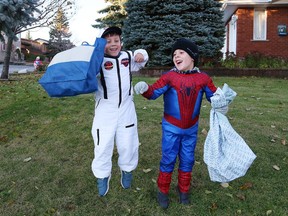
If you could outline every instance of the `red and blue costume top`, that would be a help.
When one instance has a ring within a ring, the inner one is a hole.
[[[205,73],[201,72],[197,70],[193,70],[188,73],[181,73],[176,69],[171,69],[171,70],[163,74],[154,84],[150,85],[147,91],[143,95],[145,98],[154,100],[163,94],[164,94],[164,119],[170,123],[180,128],[185,129],[190,128],[198,122],[202,100],[203,94],[205,93],[207,99],[210,103],[210,98],[217,89],[213,83],[211,78]]]

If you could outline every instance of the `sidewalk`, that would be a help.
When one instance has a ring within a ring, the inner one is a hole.
[[[27,73],[32,72],[34,71],[34,67],[33,64],[29,63],[25,64],[10,64],[9,67],[9,74],[16,73]],[[0,64],[0,75],[2,74],[3,66],[3,64]]]

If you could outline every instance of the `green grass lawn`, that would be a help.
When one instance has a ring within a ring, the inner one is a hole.
[[[225,188],[218,183],[210,181],[207,167],[203,161],[203,147],[206,135],[204,131],[209,131],[209,118],[210,104],[203,99],[199,130],[199,138],[195,156],[197,160],[193,170],[193,176],[191,192],[191,205],[185,206],[178,204],[178,198],[175,191],[177,172],[174,173],[170,194],[170,206],[166,211],[162,210],[156,202],[156,195],[157,189],[156,182],[161,154],[160,148],[161,138],[161,121],[163,109],[163,102],[161,98],[154,101],[149,101],[136,94],[135,99],[139,123],[140,155],[138,168],[134,173],[134,181],[131,189],[125,191],[120,184],[120,172],[117,166],[117,151],[114,151],[112,176],[109,193],[103,198],[98,197],[95,179],[90,168],[93,157],[93,142],[91,134],[91,128],[94,111],[94,99],[92,94],[63,98],[50,98],[37,82],[42,74],[12,75],[13,81],[0,82],[0,216],[59,215],[182,215],[249,215],[288,215],[287,167],[288,163],[287,143],[288,135],[288,81],[280,79],[247,77],[213,77],[215,84],[221,87],[225,82],[238,94],[230,107],[227,115],[233,127],[244,139],[257,156],[257,157],[245,176],[230,182],[229,187]],[[144,80],[151,84],[156,78],[141,77],[135,76],[133,82]]]

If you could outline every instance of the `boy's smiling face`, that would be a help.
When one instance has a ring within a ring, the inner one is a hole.
[[[179,71],[183,71],[192,70],[194,67],[194,61],[190,56],[188,53],[183,50],[179,49],[178,49],[174,51],[173,56],[173,62],[176,67]]]
[[[117,34],[108,34],[105,38],[107,41],[105,48],[105,54],[115,57],[118,56],[118,55],[121,50],[121,40],[119,35]]]

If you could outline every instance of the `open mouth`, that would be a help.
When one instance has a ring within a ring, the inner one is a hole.
[[[184,61],[181,60],[176,60],[176,64],[179,65]]]
[[[115,48],[110,48],[110,51],[113,52],[117,51],[117,47]]]

